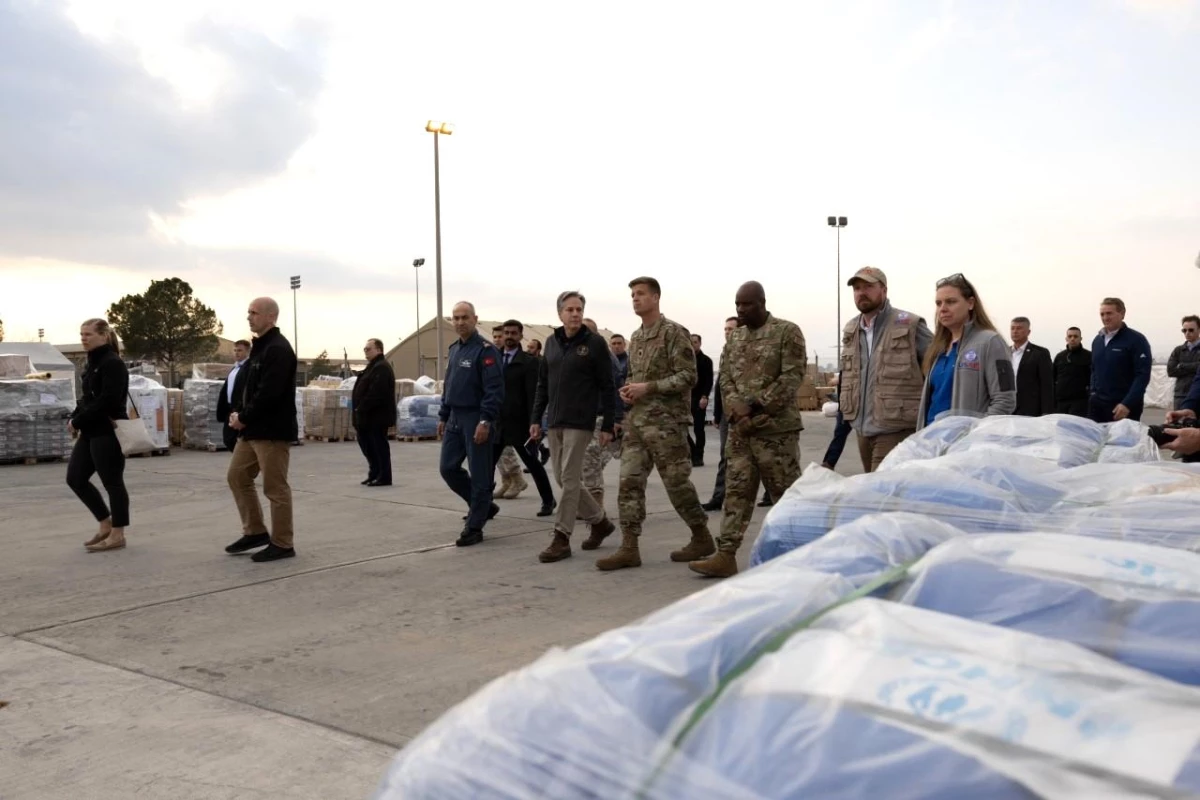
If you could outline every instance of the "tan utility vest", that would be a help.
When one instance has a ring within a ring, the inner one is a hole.
[[[874,325],[884,324],[886,328],[878,333],[871,358],[874,373],[871,421],[874,426],[886,430],[899,430],[915,428],[923,391],[924,381],[916,340],[920,317],[893,307],[885,320],[878,316]],[[859,337],[861,316],[857,316],[843,328],[841,388],[839,394],[839,406],[845,421],[854,421],[859,416],[863,383],[867,378],[863,371]]]

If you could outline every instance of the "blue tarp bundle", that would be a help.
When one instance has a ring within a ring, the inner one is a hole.
[[[397,434],[403,436],[436,436],[441,399],[441,395],[415,395],[403,398],[398,402]]]

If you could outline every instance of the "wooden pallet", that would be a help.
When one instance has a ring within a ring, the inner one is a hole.
[[[169,449],[160,449],[143,453],[139,453],[127,457],[147,458],[151,457],[168,456],[171,454]]]
[[[0,460],[0,465],[31,465],[52,463],[56,463],[65,461],[67,457],[59,456],[53,456],[49,457],[29,457]]]
[[[404,435],[397,435],[395,440],[402,442],[415,442],[436,441],[440,441],[442,437],[435,435],[418,436]]]
[[[354,437],[328,437],[322,436],[306,435],[305,439],[310,441],[329,442],[335,443],[338,442],[344,442],[355,441]]]
[[[189,450],[213,452],[227,452],[227,448],[223,446],[210,444],[204,445],[192,443],[184,443],[183,448]]]

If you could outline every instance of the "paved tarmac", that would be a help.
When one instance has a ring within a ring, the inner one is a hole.
[[[356,444],[311,442],[294,450],[291,470],[296,510],[296,559],[260,565],[222,551],[241,532],[224,477],[229,454],[173,450],[169,457],[133,459],[126,472],[133,503],[127,550],[92,554],[82,549],[95,524],[64,483],[65,464],[0,467],[0,599],[0,758],[0,795],[6,800],[168,798],[179,800],[262,798],[368,798],[395,752],[438,716],[490,680],[535,659],[551,647],[568,647],[646,614],[711,584],[667,557],[689,537],[655,474],[649,486],[641,568],[601,574],[592,563],[615,549],[619,535],[591,554],[577,550],[587,527],[577,527],[574,558],[545,566],[535,558],[549,540],[550,522],[535,516],[539,503],[532,486],[518,499],[505,501],[479,547],[454,548],[464,508],[437,475],[437,443],[392,443],[397,485],[386,489],[361,487],[366,467]],[[801,441],[802,463],[821,461],[834,421],[809,412]],[[717,431],[709,429],[707,463],[692,474],[703,501],[710,497],[717,463]],[[846,475],[861,471],[853,438],[838,468]],[[616,462],[608,467],[606,507],[615,515]],[[740,557],[744,566],[765,509],[758,510]]]

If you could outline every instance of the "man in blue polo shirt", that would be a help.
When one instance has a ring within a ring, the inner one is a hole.
[[[468,504],[467,522],[456,544],[461,547],[477,544],[483,540],[483,526],[501,510],[492,500],[493,466],[493,445],[497,438],[496,424],[504,401],[504,385],[499,350],[477,332],[478,319],[473,304],[464,301],[454,305],[451,320],[460,339],[450,346],[439,414],[438,433],[442,438],[440,472],[447,485]],[[468,462],[469,472],[462,467],[464,460]]]
[[[1104,423],[1127,419],[1140,420],[1144,406],[1144,395],[1151,377],[1152,357],[1149,343],[1144,335],[1128,327],[1124,322],[1126,307],[1120,298],[1110,297],[1103,300],[1100,307],[1100,315],[1103,327],[1092,343],[1092,367],[1089,402],[1089,418],[1098,423]]]

